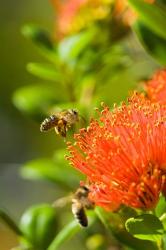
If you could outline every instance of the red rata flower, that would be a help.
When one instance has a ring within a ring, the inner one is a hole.
[[[75,135],[76,142],[73,146],[69,143],[68,148],[70,152],[69,160],[74,167],[86,175],[90,184],[90,199],[98,205],[111,210],[115,210],[122,204],[136,208],[149,209],[155,207],[161,191],[165,192],[164,187],[166,188],[165,182],[166,176],[166,106],[151,102],[143,97],[135,93],[129,100],[127,104],[123,103],[120,107],[115,107],[112,113],[106,106],[101,113],[100,122],[96,120],[92,120],[88,129],[81,129],[79,134]]]
[[[151,80],[147,81],[146,86],[145,84],[145,89],[147,93],[148,98],[152,101],[156,102],[160,102],[161,103],[166,104],[166,70],[160,70],[156,72]]]
[[[70,28],[71,23],[73,19],[76,14],[80,9],[82,6],[86,4],[87,0],[65,0],[63,4],[60,0],[52,0],[53,5],[55,6],[55,11],[56,9],[58,17],[57,24],[58,28],[61,33],[67,33]]]
[[[112,2],[112,0],[66,0],[62,1],[58,0],[51,0],[55,8],[56,14],[57,14],[56,25],[56,33],[58,32],[61,37],[72,34],[78,32],[84,28],[87,27],[96,20],[98,20],[103,19],[107,17],[110,11],[110,6]]]

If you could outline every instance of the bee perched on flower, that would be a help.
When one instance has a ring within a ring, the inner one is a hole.
[[[148,210],[154,208],[157,203],[161,192],[165,193],[166,184],[166,106],[158,103],[152,103],[142,95],[135,93],[128,99],[128,104],[123,103],[118,107],[115,106],[112,112],[106,105],[100,115],[100,121],[96,120],[92,120],[88,128],[80,130],[80,133],[75,135],[76,142],[73,145],[69,142],[68,147],[70,154],[67,158],[74,167],[86,175],[90,184],[89,189],[90,189],[89,198],[96,204],[112,211],[117,209],[122,205]]]
[[[159,70],[153,75],[152,79],[151,79],[145,83],[145,89],[148,99],[149,99],[154,102],[159,102],[163,104],[166,104],[166,69],[162,69],[164,70]]]

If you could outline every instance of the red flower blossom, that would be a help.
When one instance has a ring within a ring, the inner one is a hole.
[[[70,142],[68,148],[70,152],[69,160],[74,167],[86,175],[90,184],[90,198],[98,205],[111,210],[115,210],[122,204],[136,208],[149,209],[155,207],[161,191],[165,192],[166,185],[164,185],[166,177],[166,106],[162,106],[157,103],[152,103],[136,93],[129,99],[128,104],[123,103],[120,107],[115,107],[113,111],[109,111],[109,107],[105,107],[101,113],[100,121],[92,120],[88,128],[80,130],[80,133],[75,135],[76,142],[73,146]]]
[[[65,0],[62,2],[59,0],[51,0],[55,8],[55,10],[57,15],[56,24],[57,30],[61,36],[68,35],[79,31],[83,28],[87,27],[88,26],[95,20],[99,20],[104,18],[109,14],[111,1],[113,0]]]
[[[84,28],[88,26],[96,20],[100,20],[105,18],[109,15],[112,15],[112,18],[117,20],[121,26],[127,26],[131,25],[136,18],[136,13],[129,8],[127,0],[66,0],[62,1],[58,0],[51,0],[55,9],[57,18],[56,21],[56,34],[59,33],[62,37],[65,35],[69,35],[79,31]],[[152,3],[156,0],[146,0],[144,2]]]
[[[121,19],[121,22],[125,24],[124,25],[130,26],[137,18],[137,15],[135,11],[134,11],[130,8],[127,0],[115,0],[115,4],[114,13],[115,18]],[[151,4],[155,2],[155,0],[143,0],[146,2]]]
[[[158,70],[154,75],[151,80],[147,81],[146,86],[145,84],[145,89],[147,93],[148,99],[149,99],[154,102],[159,102],[163,104],[166,104],[166,70]]]

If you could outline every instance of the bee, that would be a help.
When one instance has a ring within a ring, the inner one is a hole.
[[[41,132],[46,132],[54,128],[56,133],[63,137],[66,137],[67,130],[73,125],[80,120],[79,119],[78,111],[77,111],[74,109],[68,109],[60,112],[58,112],[54,115],[52,115],[45,119],[44,120],[41,124],[40,129]]]
[[[87,227],[88,225],[88,219],[86,213],[86,209],[92,209],[94,208],[94,204],[93,202],[89,200],[88,196],[89,192],[90,192],[88,187],[84,185],[79,187],[74,194],[72,194],[66,197],[61,198],[55,201],[53,204],[54,207],[62,207],[66,204],[70,202],[71,204],[71,209],[74,216],[74,217],[82,227]]]
[[[78,188],[74,195],[72,199],[72,212],[75,218],[82,227],[87,227],[88,225],[88,219],[86,214],[85,209],[93,209],[94,207],[94,203],[88,199],[89,192],[90,192],[88,187],[86,186],[82,186]]]

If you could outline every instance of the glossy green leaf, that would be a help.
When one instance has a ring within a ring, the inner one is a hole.
[[[33,180],[40,179],[44,179],[50,181],[54,183],[57,183],[64,187],[64,188],[71,189],[76,186],[78,186],[79,182],[82,178],[82,175],[77,171],[73,168],[69,166],[68,162],[64,159],[64,150],[61,155],[60,151],[62,150],[60,150],[54,157],[54,161],[48,158],[43,158],[31,161],[26,163],[21,169],[21,175],[25,178]]]
[[[56,82],[60,85],[62,78],[62,74],[61,74],[59,69],[55,68],[56,67],[50,64],[33,63],[28,63],[27,66],[27,70],[32,74],[36,76],[46,80],[50,80]]]
[[[142,0],[129,0],[130,5],[137,11],[139,15],[139,19],[151,30],[157,34],[161,37],[165,39],[166,39],[166,13],[165,9],[154,3],[153,4],[149,4]]]
[[[166,39],[162,38],[154,33],[149,29],[142,23],[139,21],[137,21],[133,27],[133,28],[136,33],[142,44],[145,48],[157,61],[163,65],[166,65]]]
[[[46,250],[48,246],[55,236],[57,231],[57,221],[56,212],[54,208],[47,204],[43,204],[39,205],[36,205],[31,207],[27,210],[26,210],[21,218],[20,225],[20,227],[27,239],[32,245],[38,249],[42,250]]]
[[[63,101],[62,96],[60,96],[61,89],[60,88],[54,88],[53,86],[43,85],[30,85],[17,89],[19,90],[16,90],[13,96],[13,102],[16,107],[21,111],[26,114],[32,116],[33,118],[42,119],[46,116],[47,113],[49,108],[54,104],[58,103],[61,101]]]
[[[145,214],[132,218],[131,218],[126,221],[126,228],[130,234],[139,239],[144,240],[154,241],[156,242],[161,240],[162,235],[164,232],[163,226],[160,220],[155,216],[151,214]]]
[[[125,223],[120,214],[116,213],[109,213],[99,207],[97,207],[96,206],[95,211],[98,217],[102,223],[106,228],[109,233],[115,237],[118,241],[132,249],[137,250],[145,250],[149,249],[152,250],[156,250],[158,249],[155,243],[145,240],[140,240],[136,238],[134,238],[131,234],[127,232],[124,225]]]
[[[58,48],[59,56],[62,61],[71,62],[78,57],[81,52],[83,51],[93,38],[95,34],[95,29],[90,29],[90,30],[82,32],[73,36],[71,36],[68,38],[66,38],[60,43]]]

